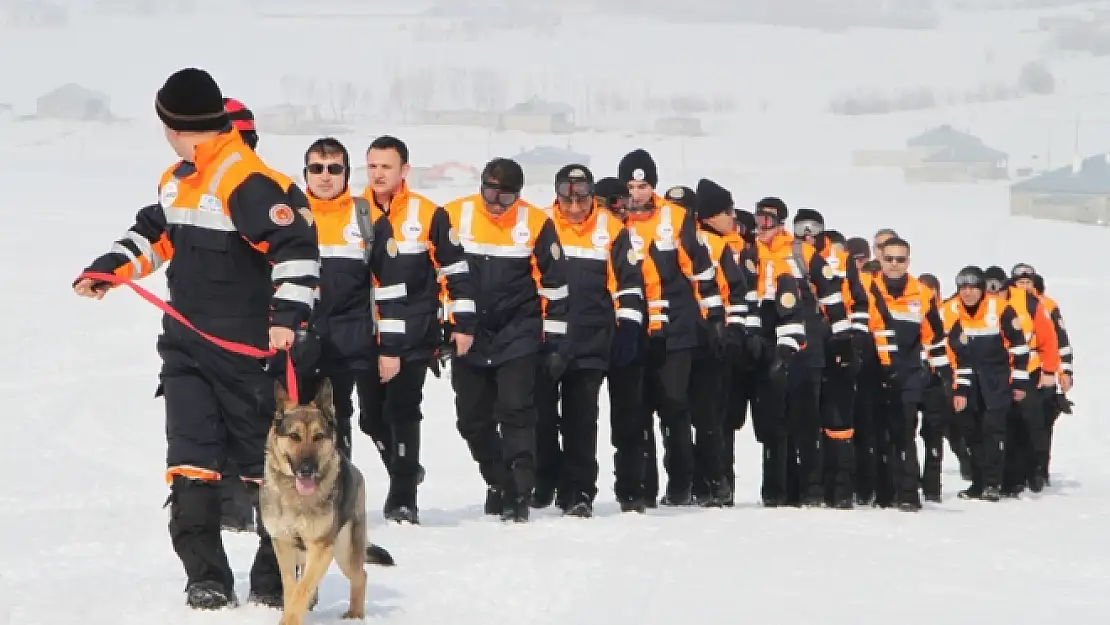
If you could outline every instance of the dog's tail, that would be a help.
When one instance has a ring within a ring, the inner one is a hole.
[[[395,562],[391,554],[384,548],[378,545],[370,543],[366,548],[365,563],[370,564],[388,567],[389,566],[395,566]]]

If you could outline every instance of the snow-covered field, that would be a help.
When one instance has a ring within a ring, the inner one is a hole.
[[[962,266],[1030,262],[1044,274],[1077,343],[1076,415],[1062,417],[1055,445],[1053,486],[1040,495],[997,504],[956,500],[963,483],[951,465],[945,473],[945,500],[914,515],[891,511],[767,510],[757,507],[759,455],[748,428],[738,438],[738,507],[724,510],[656,510],[645,516],[620,515],[612,499],[606,404],[602,403],[599,515],[590,521],[565,519],[543,510],[526,526],[506,526],[481,514],[483,485],[455,428],[450,384],[431,379],[426,387],[424,460],[429,476],[421,492],[422,527],[387,526],[378,518],[386,478],[369,439],[357,434],[354,458],[370,479],[372,539],[393,551],[399,567],[371,570],[369,621],[400,624],[516,622],[527,623],[673,625],[680,622],[806,625],[1099,623],[1110,610],[1110,543],[1105,536],[1110,510],[1110,428],[1097,405],[1104,372],[1099,361],[1110,345],[1110,285],[1100,255],[1110,241],[1107,229],[1009,218],[1004,185],[906,187],[896,173],[850,169],[850,147],[881,147],[938,121],[973,120],[985,140],[1007,151],[1040,148],[1048,119],[1067,121],[1091,98],[1055,98],[871,121],[802,116],[738,122],[732,134],[679,143],[606,135],[575,136],[575,147],[593,154],[598,175],[611,174],[624,151],[642,145],[657,154],[663,185],[692,182],[711,169],[744,205],[766,194],[823,210],[832,227],[865,237],[881,226],[894,226],[914,243],[914,270],[936,272],[947,285]],[[170,71],[191,63],[212,68],[231,94],[264,100],[286,64],[326,70],[331,52],[357,66],[360,52],[385,43],[353,26],[326,38],[314,38],[285,21],[249,36],[260,62],[224,44],[225,34],[211,34],[212,47],[166,24],[145,23],[146,32],[132,33],[118,25],[67,35],[2,32],[0,58],[25,58],[30,64],[0,62],[0,82],[13,92],[4,99],[26,107],[38,93],[72,79],[110,92],[121,111],[140,117],[132,127],[114,130],[0,122],[0,184],[5,189],[0,337],[7,360],[0,388],[8,404],[0,451],[0,624],[276,624],[278,613],[252,606],[221,613],[190,613],[183,605],[183,578],[166,533],[163,404],[152,398],[159,363],[153,347],[160,319],[152,307],[122,290],[99,302],[79,301],[68,288],[76,273],[126,229],[136,208],[152,200],[157,176],[172,161],[149,108],[153,91]],[[816,55],[846,50],[823,68],[802,63],[793,71],[771,72],[760,42],[736,37],[725,42],[746,49],[743,66],[764,65],[763,90],[834,81],[829,72],[845,63],[840,85],[869,80],[883,85],[927,62],[908,52],[873,53],[879,43],[911,43],[927,34],[830,37],[809,34]],[[368,128],[350,144],[359,153],[367,137],[394,130],[410,141],[417,161],[464,160],[479,165],[493,152],[514,151],[530,138],[423,129]],[[634,51],[674,56],[653,78],[689,67],[688,49],[723,44],[721,37],[679,38],[663,52],[641,44]],[[932,36],[931,49],[945,49],[944,38],[979,38],[989,24],[998,50],[1034,45],[999,34],[1001,25],[980,20]],[[346,607],[345,579],[333,569],[310,623],[335,622]],[[305,141],[262,137],[262,154],[291,173],[297,172]],[[244,595],[254,539],[224,536]],[[577,60],[610,70],[634,50],[592,46]],[[1083,137],[1084,153],[1110,147],[1100,126]],[[1108,65],[1086,62],[1062,69],[1096,78]],[[1072,138],[1062,130],[1056,152],[1069,161]],[[959,57],[929,65],[939,80]],[[535,202],[549,201],[549,188],[529,188]],[[796,44],[799,33],[790,31],[778,38]],[[469,189],[440,190],[439,200]]]

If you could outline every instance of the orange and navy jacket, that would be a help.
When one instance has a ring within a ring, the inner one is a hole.
[[[1055,327],[1039,297],[1033,292],[1015,286],[1011,286],[1000,294],[1014,309],[1022,323],[1022,330],[1030,349],[1026,369],[1031,375],[1041,370],[1045,375],[1054,376],[1061,366],[1061,360]]]
[[[158,186],[160,202],[140,209],[133,226],[113,246],[110,252],[94,261],[87,269],[135,279],[146,277],[167,263],[167,281],[172,305],[203,331],[262,348],[268,347],[266,327],[270,325],[298,329],[309,321],[319,276],[319,254],[315,229],[307,217],[308,199],[290,179],[266,166],[234,130],[197,146],[193,162],[181,161],[164,171]],[[243,319],[243,324],[232,329],[227,319]]]
[[[706,248],[700,243],[692,213],[656,194],[651,202],[655,210],[630,213],[626,223],[633,247],[642,263],[649,317],[648,331],[651,336],[665,338],[670,351],[698,347],[704,319],[724,321],[725,310],[716,279],[716,272]]]
[[[745,267],[744,252],[746,248],[743,238],[735,232],[722,235],[706,227],[699,227],[699,239],[707,249],[716,272],[718,288],[725,303],[726,317],[726,325],[743,331],[748,313],[748,303],[747,299],[751,282]]]
[[[839,282],[834,271],[813,246],[787,232],[779,232],[767,243],[757,239],[756,250],[756,278],[755,285],[757,306],[749,310],[749,328],[768,336],[773,332],[778,344],[794,352],[805,350],[815,355],[813,360],[823,362],[822,340],[823,336],[817,325],[821,318],[819,307],[823,308],[834,336],[843,335],[851,329],[851,323],[847,316]]]
[[[869,332],[870,309],[868,288],[864,285],[862,277],[854,262],[850,259],[846,251],[825,241],[820,253],[839,281],[842,298],[853,330],[863,333]]]
[[[948,379],[951,375],[951,365],[946,348],[944,326],[937,307],[935,293],[912,275],[907,275],[902,292],[897,295],[891,293],[885,276],[881,273],[869,280],[870,295],[869,328],[875,342],[880,364],[884,368],[896,370],[903,374],[903,379],[910,380],[905,374],[921,369],[921,359],[923,352],[932,370]]]
[[[618,219],[597,204],[581,224],[572,223],[565,218],[557,201],[545,211],[552,220],[566,260],[565,267],[569,296],[569,333],[570,353],[576,366],[583,369],[608,369],[609,352],[615,327],[619,323],[632,323],[643,327],[646,311],[641,263],[631,244],[629,233]]]
[[[1055,328],[1059,355],[1061,361],[1059,371],[1073,375],[1073,348],[1057,302],[1051,297],[1043,294],[1039,296],[1044,308]]]
[[[955,394],[970,397],[977,386],[989,409],[1003,407],[1010,402],[1010,389],[1027,390],[1030,380],[1027,365],[1030,351],[1018,315],[1005,299],[993,294],[985,294],[978,304],[969,311],[957,294],[944,302],[941,312],[948,344],[955,361]]]
[[[451,201],[444,207],[462,245],[474,288],[477,320],[474,345],[462,360],[477,366],[493,367],[541,351],[557,351],[569,357],[567,340],[569,304],[565,257],[553,223],[543,210],[520,199],[500,215],[490,214],[479,193]],[[457,308],[456,302],[447,301],[445,307],[449,313]]]

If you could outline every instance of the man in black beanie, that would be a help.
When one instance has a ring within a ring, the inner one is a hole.
[[[207,72],[192,68],[173,73],[155,97],[155,111],[163,122],[165,137],[181,160],[164,173],[159,184],[159,202],[141,209],[128,234],[86,269],[127,279],[144,278],[172,259],[172,269],[166,274],[171,302],[198,331],[261,350],[287,350],[293,346],[296,330],[309,321],[318,279],[319,255],[315,230],[298,209],[308,210],[306,197],[286,177],[267,167],[232,128],[219,87]],[[171,540],[187,574],[187,604],[192,608],[215,609],[235,603],[234,578],[220,536],[220,478],[225,458],[232,457],[243,479],[256,489],[263,478],[265,440],[275,411],[275,386],[259,358],[230,353],[167,315],[157,347],[163,363],[157,395],[165,398]],[[251,599],[269,605],[283,605],[281,579],[270,538],[259,523],[259,547],[250,573]],[[78,295],[100,299],[111,285],[83,276],[73,283]]]
[[[706,343],[714,353],[723,353],[726,347],[725,311],[713,264],[706,248],[699,242],[693,213],[654,193],[658,178],[654,160],[645,150],[637,149],[623,157],[618,166],[618,176],[628,187],[631,199],[627,224],[634,248],[642,260],[649,316],[649,347],[645,376],[648,401],[659,415],[663,428],[669,481],[663,504],[668,505],[688,505],[692,503],[693,449],[688,386],[694,351]],[[655,500],[651,493],[633,491],[617,494],[624,510],[641,510]]]
[[[822,478],[820,388],[827,351],[829,361],[843,363],[852,358],[851,328],[836,272],[813,246],[787,232],[784,226],[789,212],[785,202],[776,197],[766,197],[757,203],[755,216],[757,225],[756,306],[750,310],[747,324],[752,342],[764,344],[752,346],[752,353],[765,354],[770,367],[761,367],[760,395],[753,418],[756,437],[764,446],[762,499],[765,506],[773,507],[789,503],[821,507],[825,498]],[[792,457],[798,459],[796,480],[791,471]],[[833,335],[826,344],[825,336],[829,331]],[[824,309],[824,320],[818,308]]]
[[[707,506],[733,505],[735,431],[742,426],[748,405],[754,398],[754,378],[746,367],[745,326],[748,310],[748,297],[755,278],[745,267],[752,259],[751,253],[738,233],[733,215],[734,207],[731,193],[713,181],[705,178],[698,181],[696,193],[696,212],[699,223],[699,234],[717,268],[717,281],[726,305],[727,346],[724,354],[714,353],[707,344],[697,349],[691,373],[690,390],[695,437],[695,475],[693,491],[696,500]]]

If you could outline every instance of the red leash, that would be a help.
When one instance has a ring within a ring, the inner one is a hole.
[[[80,277],[113,284],[127,286],[145,300],[210,342],[228,351],[236,354],[259,359],[271,357],[277,354],[277,350],[262,350],[253,346],[224,339],[206,333],[198,329],[178,311],[157,296],[129,279],[124,278],[111,274],[96,272],[83,272]],[[286,388],[291,400],[295,403],[299,403],[296,375],[290,352],[286,349]]]

